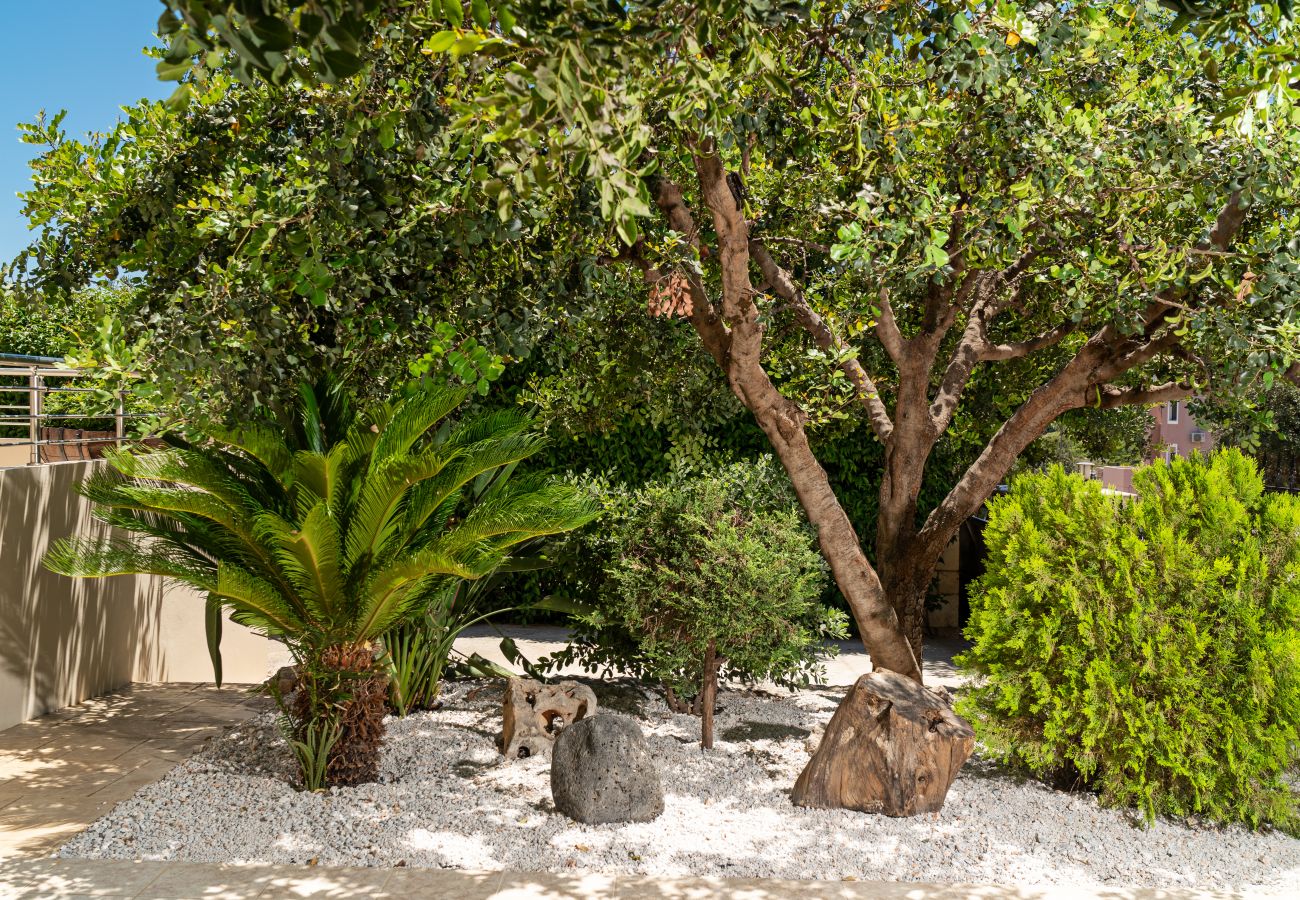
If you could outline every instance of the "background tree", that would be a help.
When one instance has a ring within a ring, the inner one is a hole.
[[[126,109],[126,119],[110,132],[77,139],[64,132],[59,115],[23,126],[25,140],[44,150],[33,163],[33,189],[25,195],[25,213],[39,233],[32,246],[7,268],[8,280],[49,307],[73,308],[86,285],[117,276],[130,292],[117,310],[124,336],[122,365],[144,375],[138,385],[192,418],[290,400],[303,368],[351,376],[361,391],[378,397],[411,375],[410,364],[449,341],[436,328],[445,321],[457,324],[456,347],[467,337],[513,359],[524,356],[555,317],[588,291],[570,253],[547,253],[549,209],[518,203],[507,218],[469,175],[470,164],[452,138],[442,79],[429,77],[429,59],[409,44],[393,44],[375,55],[366,73],[342,88],[238,83],[223,66],[209,67],[189,83],[193,97],[183,106],[146,101]]]

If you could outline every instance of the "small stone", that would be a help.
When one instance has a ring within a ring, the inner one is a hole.
[[[663,789],[640,727],[635,720],[620,714],[605,713],[582,720],[563,730],[555,741],[550,776],[553,800],[557,810],[578,821],[590,824],[652,821],[664,810]]]
[[[297,689],[299,679],[296,667],[292,666],[283,666],[265,683],[276,695],[286,698]]]

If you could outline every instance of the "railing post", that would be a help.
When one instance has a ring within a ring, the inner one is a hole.
[[[31,444],[31,464],[35,465],[40,463],[39,424],[41,413],[41,380],[38,367],[32,366],[29,377],[29,437]]]
[[[125,391],[120,389],[117,393],[117,404],[115,420],[115,431],[118,447],[120,448],[125,437]]]

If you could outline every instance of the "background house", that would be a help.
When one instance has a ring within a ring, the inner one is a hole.
[[[1155,423],[1151,431],[1147,462],[1160,458],[1169,459],[1175,456],[1187,457],[1194,451],[1205,453],[1214,447],[1214,436],[1197,425],[1187,406],[1186,401],[1171,401],[1152,408],[1151,413]]]

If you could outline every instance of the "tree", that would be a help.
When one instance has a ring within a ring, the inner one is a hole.
[[[145,101],[124,109],[125,119],[108,133],[79,139],[65,132],[60,114],[22,126],[26,142],[43,149],[32,165],[33,188],[22,197],[36,239],[4,273],[25,297],[42,297],[43,307],[76,309],[87,285],[117,277],[126,295],[115,311],[124,329],[116,363],[143,376],[135,387],[193,420],[241,414],[251,406],[291,403],[302,370],[339,373],[372,398],[382,397],[411,375],[409,366],[448,338],[437,331],[443,322],[457,323],[452,350],[470,339],[508,357],[522,358],[565,307],[553,297],[581,303],[588,290],[570,255],[545,252],[551,210],[520,205],[503,221],[494,202],[478,189],[450,136],[442,79],[428,77],[429,60],[414,47],[394,44],[372,58],[370,67],[344,90],[291,85],[241,84],[219,65],[189,83],[194,95],[186,106]]]
[[[81,486],[102,520],[132,535],[99,540],[66,539],[53,546],[44,563],[55,572],[85,578],[149,572],[188,585],[207,595],[210,619],[229,609],[233,620],[286,643],[296,663],[299,687],[285,707],[305,786],[313,788],[375,779],[388,693],[382,639],[390,627],[437,600],[452,581],[487,576],[523,541],[577,527],[595,515],[573,487],[519,479],[472,505],[464,500],[468,486],[532,455],[542,443],[522,415],[498,413],[454,423],[450,417],[466,398],[466,391],[439,387],[359,411],[336,383],[303,387],[293,417],[278,423],[261,421],[228,433],[212,432],[202,444],[108,454],[111,469],[92,474]]]
[[[1255,61],[1294,59],[1295,43],[1277,6],[1239,4],[1187,32],[1188,20],[1143,1],[1019,7],[1013,3],[855,4],[741,2],[499,5],[448,5],[446,24],[424,8],[393,11],[372,0],[229,4],[220,0],[169,0],[167,68],[178,74],[204,49],[223,45],[236,52],[242,73],[280,80],[351,77],[375,43],[420,47],[445,89],[462,149],[504,218],[539,191],[592,192],[613,229],[603,261],[639,271],[663,310],[683,314],[785,467],[876,664],[918,679],[924,592],[945,544],[1001,481],[1021,451],[1069,409],[1149,404],[1248,381],[1264,370],[1286,371],[1294,361],[1297,206],[1291,164],[1297,153],[1296,111],[1281,67]],[[819,397],[796,403],[783,388],[801,374],[772,370],[769,336],[797,328],[807,342],[805,370],[825,377],[827,401],[849,393],[885,455],[874,559],[870,560],[807,439]],[[986,389],[1006,415],[947,496],[922,521],[917,499],[928,459],[942,436],[962,427],[970,391]],[[1226,121],[1224,97],[1265,98]]]
[[[50,303],[39,297],[30,297],[8,285],[0,285],[0,353],[52,357],[59,358],[78,353],[95,343],[96,333],[101,327],[105,317],[111,317],[130,300],[129,292],[123,286],[110,284],[92,287],[77,294],[75,303]]]
[[[539,662],[543,669],[552,671],[577,664],[590,671],[617,671],[663,684],[670,709],[702,716],[702,747],[713,747],[713,717],[720,678],[800,687],[814,680],[827,653],[824,639],[846,637],[847,617],[817,603],[825,581],[825,567],[787,483],[769,456],[755,464],[746,462],[708,470],[695,477],[651,484],[634,493],[597,495],[603,528],[586,539],[596,546],[605,577],[575,620],[575,631],[567,647]]]

